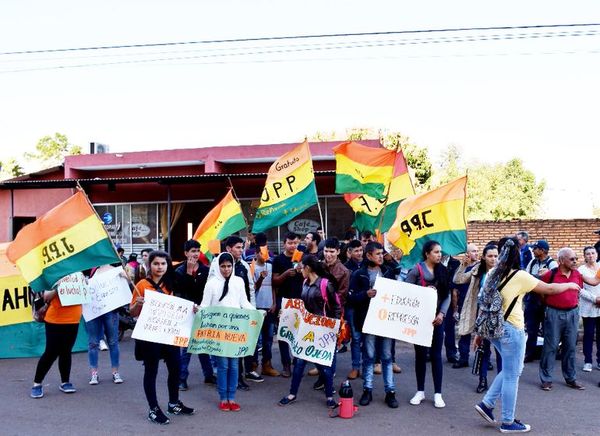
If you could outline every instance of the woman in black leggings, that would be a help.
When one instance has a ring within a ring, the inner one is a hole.
[[[34,398],[42,398],[44,395],[42,383],[53,363],[57,358],[61,379],[60,390],[65,393],[73,393],[77,391],[70,382],[71,360],[71,353],[77,336],[79,324],[82,313],[81,305],[62,306],[56,290],[44,291],[44,302],[49,305],[45,318],[46,347],[38,363],[30,396]]]

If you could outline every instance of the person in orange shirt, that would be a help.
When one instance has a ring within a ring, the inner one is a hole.
[[[43,298],[48,307],[45,318],[46,347],[38,363],[30,396],[34,398],[40,398],[44,396],[42,382],[56,359],[57,359],[61,378],[60,390],[65,393],[72,393],[77,392],[70,380],[71,362],[71,352],[76,340],[80,319],[82,315],[82,305],[63,306],[58,298],[56,288],[45,292]]]
[[[143,361],[144,375],[143,382],[145,394],[150,408],[148,419],[152,422],[164,425],[170,422],[158,405],[156,390],[156,379],[160,360],[164,359],[168,372],[168,377],[167,381],[169,394],[168,413],[176,415],[194,415],[194,409],[185,406],[179,399],[180,348],[175,346],[156,343],[140,340],[136,340],[135,347],[135,359]],[[141,279],[136,285],[130,306],[130,314],[136,318],[141,312],[144,302],[144,296],[146,292],[159,292],[169,295],[173,295],[174,283],[174,271],[171,258],[168,253],[161,251],[152,251],[149,255],[148,261],[149,265],[149,271],[146,277]]]

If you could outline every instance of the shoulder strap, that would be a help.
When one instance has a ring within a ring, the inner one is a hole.
[[[157,283],[156,283],[150,278],[145,279],[153,286],[155,291],[162,293],[164,293],[164,290],[159,286],[162,284],[163,280],[161,277],[161,280]]]
[[[551,271],[551,273],[549,283],[553,283],[554,281],[554,279],[558,270],[558,268],[553,268]]]
[[[498,286],[497,291],[500,292],[503,288],[514,276],[520,270],[515,270]]]
[[[504,321],[506,321],[507,320],[515,305],[518,299],[518,294],[512,301],[504,315]]]
[[[420,262],[416,265],[419,272],[421,282],[421,286],[425,287],[427,286],[424,277],[424,272]]]

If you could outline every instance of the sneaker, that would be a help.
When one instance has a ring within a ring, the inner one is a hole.
[[[382,367],[381,363],[377,363],[373,365],[375,366],[374,367],[373,372],[375,374],[382,374]]]
[[[188,389],[188,385],[186,381],[181,381],[179,384],[179,391],[187,391]]]
[[[339,354],[344,353],[348,351],[348,349],[346,345],[342,345],[339,349],[337,353]]]
[[[500,432],[505,433],[523,433],[528,432],[531,430],[531,426],[527,424],[524,424],[519,421],[515,419],[512,424],[507,424],[503,423],[500,428]]]
[[[425,399],[425,395],[424,391],[417,391],[415,395],[409,400],[409,403],[412,405],[420,405],[423,400]]]
[[[327,399],[326,404],[328,409],[335,409],[337,406],[338,408],[338,403],[332,398],[331,399]]]
[[[30,394],[31,398],[41,398],[44,396],[43,389],[43,385],[39,384],[41,385],[34,386],[31,388],[31,392]]]
[[[240,378],[238,382],[237,389],[243,391],[249,391],[250,389],[249,385],[242,379]]]
[[[181,401],[177,401],[177,403],[171,404],[173,403],[169,403],[167,413],[175,415],[193,415],[196,411],[192,408],[185,406]]]
[[[219,410],[224,412],[228,412],[232,409],[230,409],[230,405],[228,401],[221,401],[218,406]]]
[[[390,391],[386,393],[385,400],[384,400],[388,407],[393,408],[398,408],[399,404],[395,396],[395,392],[394,391]]]
[[[149,420],[154,423],[161,425],[165,425],[170,423],[169,419],[162,411],[157,405],[156,407],[152,408],[149,413],[148,416],[148,420]]]
[[[214,374],[206,377],[205,376],[204,383],[207,384],[217,384],[217,379],[215,375]],[[186,389],[187,387],[187,382],[186,384]]]
[[[369,405],[372,400],[372,391],[369,389],[365,388],[364,390],[363,388],[363,393],[359,401],[360,406],[365,406]]]
[[[572,380],[574,381],[566,381],[567,386],[574,389],[579,390],[585,390],[585,386],[584,386],[576,380]]]
[[[99,343],[99,349],[102,351],[104,351],[108,350],[108,347],[104,339],[101,339]]]
[[[492,409],[488,407],[482,402],[480,402],[480,403],[474,406],[476,410],[487,422],[492,424],[497,423],[493,414],[493,409]]]
[[[592,372],[592,364],[590,363],[585,363],[582,369],[582,371],[587,372]]]
[[[393,361],[392,366],[393,373],[398,374],[402,373],[402,370],[400,366],[395,362],[394,363]]]
[[[264,381],[264,378],[261,376],[255,371],[252,371],[245,374],[245,376],[246,380],[258,383],[260,383]]]
[[[552,382],[543,382],[541,385],[541,389],[545,391],[551,391],[552,389]]]
[[[112,374],[113,383],[118,384],[124,383],[123,382],[123,380],[118,372],[116,372]]]
[[[241,408],[239,404],[234,401],[229,401],[229,407],[230,411],[235,412],[237,412],[241,410]]]
[[[296,401],[297,397],[288,395],[288,396],[283,397],[278,403],[279,406],[285,406],[292,403]]]
[[[92,372],[91,375],[89,383],[91,385],[98,385],[99,383],[99,378],[97,372]]]
[[[65,393],[75,393],[76,391],[72,383],[68,382],[66,383],[62,383],[59,387],[60,390]]]
[[[435,393],[434,396],[434,407],[437,408],[445,408],[446,406],[441,393]]]
[[[308,375],[311,376],[316,376],[320,373],[319,372],[317,368],[312,368],[308,371]]]
[[[313,385],[313,389],[316,390],[324,390],[325,385],[323,381],[319,378]]]

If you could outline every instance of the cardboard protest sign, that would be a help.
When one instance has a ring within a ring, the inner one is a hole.
[[[90,304],[83,304],[83,316],[86,321],[92,320],[102,315],[127,304],[131,301],[132,295],[128,282],[121,274],[124,272],[122,267],[103,266],[89,279],[89,291],[91,299]]]
[[[190,301],[151,290],[146,290],[144,294],[144,303],[132,334],[133,338],[151,342],[184,347],[188,345],[189,338],[194,317],[193,309],[194,303]]]
[[[91,301],[91,296],[89,292],[89,286],[86,278],[81,272],[77,272],[68,275],[60,279],[56,284],[56,288],[60,301],[63,306],[69,306],[90,303]]]
[[[188,352],[197,354],[201,353],[224,357],[240,357],[253,355],[263,322],[263,316],[261,312],[256,310],[238,309],[222,307],[210,307],[199,310],[194,319],[191,336],[188,346]]]
[[[292,356],[308,361],[331,367],[337,342],[337,336],[340,326],[340,320],[312,314],[306,310],[303,301],[299,299],[287,299],[283,298],[278,331],[278,339],[289,343]]]
[[[371,300],[363,328],[363,333],[392,338],[419,345],[430,347],[432,342],[433,330],[432,323],[435,317],[437,302],[437,293],[435,289],[392,280],[377,276],[374,287],[378,292]]]

